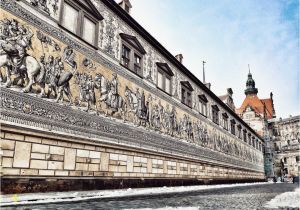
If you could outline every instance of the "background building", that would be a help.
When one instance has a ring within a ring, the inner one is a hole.
[[[269,122],[269,127],[271,138],[272,148],[274,152],[274,171],[276,176],[281,177],[285,176],[289,177],[294,176],[299,176],[300,158],[300,116],[293,116],[295,117],[290,116],[290,117],[283,119],[274,120]]]

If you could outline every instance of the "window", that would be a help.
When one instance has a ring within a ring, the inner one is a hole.
[[[130,60],[130,49],[124,45],[122,47],[122,52],[121,61],[124,66],[128,68],[129,68]]]
[[[134,56],[134,72],[137,74],[142,75],[141,70],[142,72],[141,65],[141,57],[135,53]]]
[[[248,134],[248,144],[251,145],[252,144],[251,139],[251,134]]]
[[[244,128],[243,133],[243,138],[244,142],[247,142],[247,132]]]
[[[157,69],[157,87],[170,95],[171,95],[171,79],[174,74],[173,73],[167,63],[160,63],[158,62],[156,63],[158,68]]]
[[[181,84],[181,102],[186,105],[190,107],[191,109],[192,107],[192,93],[193,89],[189,82],[187,81],[182,81]]]
[[[208,101],[204,94],[197,96],[199,97],[199,101],[200,105],[199,110],[202,115],[207,116],[207,103]]]
[[[97,46],[98,28],[98,22],[104,18],[101,15],[98,11],[89,0],[85,1],[81,0],[76,1],[68,0],[63,0],[61,13],[60,16],[60,25],[69,31],[82,39],[86,42],[94,46]]]
[[[284,160],[284,164],[287,164],[287,158],[285,156]]]
[[[79,11],[67,3],[65,1],[64,5],[63,10],[64,8],[64,13],[62,17],[62,22],[61,22],[64,27],[70,31],[76,34],[78,25],[77,22],[78,24]]]
[[[223,113],[222,115],[222,119],[223,123],[222,121],[223,126],[227,131],[228,129],[228,117],[227,113]]]
[[[242,129],[241,125],[238,125],[237,128],[238,133],[237,134],[238,138],[240,138],[241,140],[242,136]]]
[[[235,127],[236,123],[234,119],[233,119],[229,122],[231,122],[231,132],[234,136],[235,134]]]
[[[296,162],[300,162],[300,156],[296,156],[295,159],[296,157]]]
[[[121,33],[120,35],[122,39],[122,43],[121,60],[120,64],[136,74],[142,77],[143,76],[143,72],[142,67],[143,67],[142,63],[143,59],[143,55],[146,53],[144,49],[139,42],[136,37]]]
[[[219,109],[217,105],[212,105],[212,119],[214,123],[219,124]]]

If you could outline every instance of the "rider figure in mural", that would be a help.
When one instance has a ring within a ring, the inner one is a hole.
[[[107,102],[108,106],[114,110],[112,111],[117,111],[118,107],[118,88],[119,82],[117,78],[117,74],[115,72],[113,75],[113,78],[111,82],[110,83],[110,90],[108,94]]]
[[[10,57],[13,68],[13,74],[17,74],[21,73],[22,68],[24,68],[23,64],[23,60],[26,55],[28,46],[29,47],[31,47],[31,39],[33,35],[33,33],[28,29],[21,25],[15,20],[14,19],[11,21],[7,21],[8,26],[7,29],[7,36],[5,40],[6,42],[1,45],[3,49]]]

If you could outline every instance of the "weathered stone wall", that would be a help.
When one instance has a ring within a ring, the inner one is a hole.
[[[75,140],[59,136],[43,135],[30,131],[19,130],[14,128],[3,126],[1,134],[2,150],[3,153],[1,159],[2,173],[4,180],[15,179],[15,186],[10,186],[9,192],[13,192],[20,179],[24,180],[33,178],[42,180],[47,178],[66,179],[78,179],[82,178],[101,179],[155,179],[176,179],[207,180],[262,180],[264,177],[262,173],[237,169],[204,163],[194,159],[183,158],[171,155],[163,155],[159,153],[151,151],[143,151],[127,147],[113,146],[105,146],[101,143],[97,143],[82,139]],[[3,189],[8,186],[2,185]]]

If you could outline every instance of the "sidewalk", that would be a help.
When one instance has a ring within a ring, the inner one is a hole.
[[[94,199],[108,198],[127,197],[147,195],[152,195],[167,194],[184,192],[188,192],[204,190],[212,189],[237,187],[253,185],[258,185],[271,184],[266,182],[262,183],[251,183],[233,184],[211,185],[188,186],[170,187],[146,188],[129,189],[113,190],[82,191],[74,192],[76,191],[68,192],[61,192],[41,193],[13,194],[1,195],[0,200],[0,206],[13,206],[20,205],[52,203],[79,201]]]

